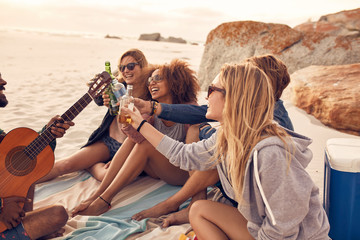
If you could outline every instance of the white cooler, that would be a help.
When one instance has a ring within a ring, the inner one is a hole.
[[[323,201],[325,210],[327,214],[330,224],[330,230],[329,237],[334,240],[351,240],[356,239],[360,240],[360,139],[352,138],[332,138],[327,141],[325,153],[324,189],[324,197]]]

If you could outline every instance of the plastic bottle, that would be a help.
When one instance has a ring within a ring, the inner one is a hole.
[[[133,91],[133,85],[129,85],[128,84],[126,93],[121,99],[121,106],[123,106],[127,105],[128,108],[132,110],[133,110],[134,106]],[[119,121],[121,123],[126,123],[130,124],[131,122],[132,121],[130,116],[123,114],[120,110],[120,114]]]

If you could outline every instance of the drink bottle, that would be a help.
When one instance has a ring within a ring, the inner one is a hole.
[[[106,89],[106,94],[108,94],[110,99],[109,106],[110,115],[114,116],[118,114],[119,108],[119,106],[117,104],[120,100],[123,95],[125,95],[126,91],[125,86],[121,83],[112,75],[110,63],[111,62],[107,61],[105,63],[105,71],[107,71],[110,75],[112,79],[112,81],[107,90]]]
[[[133,96],[133,85],[129,85],[128,84],[126,93],[121,99],[121,107],[123,106],[127,106],[129,109],[133,110],[134,106],[134,100],[132,94]],[[123,114],[120,110],[120,114],[119,121],[121,123],[126,123],[130,124],[132,120],[130,116]]]

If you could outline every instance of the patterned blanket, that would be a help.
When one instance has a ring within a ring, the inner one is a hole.
[[[178,240],[181,234],[186,233],[190,228],[190,224],[185,224],[178,226],[173,226],[166,229],[159,228],[162,219],[146,219],[139,221],[132,220],[131,216],[136,213],[153,206],[158,203],[166,199],[178,191],[180,187],[167,184],[163,181],[144,176],[138,178],[116,195],[112,201],[112,208],[107,212],[99,216],[78,216],[70,218],[65,228],[65,233],[63,237],[56,239],[82,239],[120,240],[125,239],[129,240],[138,239],[144,240],[149,239],[164,239],[169,240],[174,239]],[[60,204],[64,206],[70,214],[73,208],[78,205],[81,201],[87,199],[96,189],[101,184],[85,171],[75,173],[66,175],[49,182],[37,185],[36,187],[34,203],[34,209],[53,204]],[[184,207],[189,203],[187,202],[181,206]]]

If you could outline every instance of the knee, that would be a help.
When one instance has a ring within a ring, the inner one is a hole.
[[[55,167],[58,169],[61,174],[71,172],[71,171],[74,167],[74,165],[72,161],[65,159],[67,160],[58,161],[60,162],[55,163]]]
[[[63,227],[66,223],[68,219],[68,214],[66,210],[63,206],[59,205],[54,205],[56,206],[52,206],[51,208],[52,214],[51,212],[52,220],[53,222],[54,220],[54,225],[58,226],[58,228],[59,228]]]
[[[200,217],[202,216],[204,210],[204,206],[207,200],[198,200],[194,202],[190,207],[189,213],[189,217],[190,223],[194,221]]]

